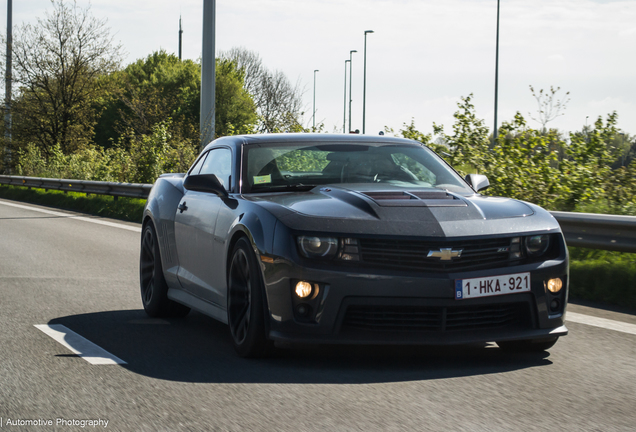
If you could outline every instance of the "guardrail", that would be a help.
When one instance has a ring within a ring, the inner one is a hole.
[[[626,252],[636,252],[636,217],[598,214],[553,211],[551,213],[558,221],[564,233],[568,245],[572,246]],[[140,198],[147,198],[152,185],[63,179],[55,179],[0,175],[0,184],[78,192],[107,195]]]
[[[569,246],[627,252],[636,252],[636,216],[626,216],[554,211],[550,213],[558,220]]]
[[[125,197],[140,198],[144,199],[148,197],[152,185],[148,184],[140,184],[109,182],[80,180],[62,179],[38,178],[33,177],[15,176],[0,175],[0,184],[48,189],[86,193],[91,194],[110,195],[116,198],[120,196]]]

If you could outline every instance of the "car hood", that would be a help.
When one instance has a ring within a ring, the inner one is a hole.
[[[385,235],[451,236],[485,235],[540,231],[550,229],[559,230],[558,223],[548,212],[534,205],[509,198],[489,197],[479,195],[463,196],[446,190],[426,189],[379,188],[374,185],[361,184],[345,187],[333,186],[317,187],[305,192],[283,192],[245,195],[244,198],[264,207],[291,229],[333,232],[370,233]]]

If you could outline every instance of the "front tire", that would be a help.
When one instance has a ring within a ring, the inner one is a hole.
[[[242,357],[263,357],[271,346],[271,342],[267,340],[265,329],[264,296],[264,289],[258,269],[258,265],[249,241],[244,237],[238,240],[232,252],[228,275],[228,321],[230,332],[236,352]]]
[[[190,308],[170,300],[167,296],[168,287],[163,272],[159,248],[157,235],[152,223],[147,223],[142,232],[140,258],[140,287],[142,302],[145,312],[151,317],[157,318],[162,317],[181,317],[185,316],[190,312]]]
[[[554,346],[558,340],[558,337],[554,337],[545,339],[529,340],[507,341],[500,341],[496,342],[498,346],[502,349],[506,351],[515,352],[541,352],[546,350]]]

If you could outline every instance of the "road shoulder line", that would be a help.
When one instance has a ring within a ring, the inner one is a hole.
[[[38,329],[77,355],[93,365],[103,365],[126,364],[126,362],[117,357],[90,341],[69,329],[63,325],[56,324],[50,325],[33,325]]]
[[[602,328],[621,332],[636,335],[636,325],[619,321],[612,320],[573,312],[567,312],[566,317],[566,321],[589,325]]]
[[[44,209],[36,207],[12,203],[4,200],[0,200],[0,204],[12,207],[29,210],[42,213],[66,218],[70,219],[74,219],[97,224],[123,229],[139,233],[141,233],[141,228],[113,222],[81,216],[77,216],[72,214],[56,211]]]

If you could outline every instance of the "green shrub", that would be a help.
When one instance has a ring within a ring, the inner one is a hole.
[[[153,183],[160,174],[167,172],[185,172],[195,159],[198,151],[197,146],[188,140],[173,139],[169,132],[169,122],[162,122],[152,127],[152,134],[136,136],[131,133],[115,146],[106,149],[95,145],[89,145],[78,152],[65,155],[58,144],[49,150],[48,158],[44,155],[36,144],[29,144],[17,151],[16,174],[25,176],[38,177],[137,183]]]
[[[611,304],[636,309],[636,254],[601,250],[570,247],[570,298],[575,299],[581,299]]]
[[[623,260],[612,262],[605,259],[590,259],[581,261],[572,260],[570,264],[570,298],[575,299],[582,299],[636,309],[636,261]]]

